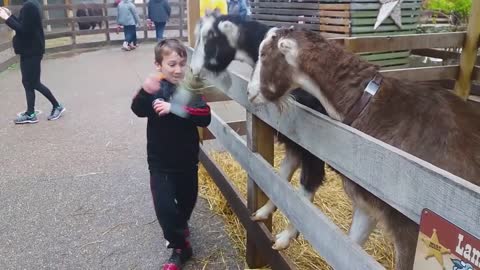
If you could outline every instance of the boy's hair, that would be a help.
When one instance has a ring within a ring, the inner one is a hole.
[[[160,66],[162,62],[164,57],[164,56],[168,55],[173,52],[176,52],[179,56],[183,58],[187,58],[187,52],[186,48],[182,43],[182,42],[176,39],[172,38],[168,38],[162,40],[156,45],[154,50],[155,54],[155,60]]]

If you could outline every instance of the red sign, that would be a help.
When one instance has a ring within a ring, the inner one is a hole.
[[[445,219],[429,210],[430,209],[423,209],[421,219],[420,228],[415,257],[414,270],[480,270],[480,240],[467,233]]]

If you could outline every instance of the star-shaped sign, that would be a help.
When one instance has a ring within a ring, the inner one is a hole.
[[[402,28],[401,15],[401,5],[403,1],[404,0],[379,0],[381,4],[381,6],[374,26],[374,30],[376,30],[386,18],[390,16],[398,27]]]
[[[450,250],[441,245],[438,239],[436,229],[433,229],[432,237],[428,238],[422,238],[422,242],[425,244],[429,251],[425,259],[427,259],[431,257],[435,257],[436,259],[442,267],[444,269],[445,269],[443,259],[443,255],[446,254],[451,254]]]

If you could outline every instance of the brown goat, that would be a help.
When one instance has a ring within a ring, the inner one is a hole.
[[[385,77],[381,83],[378,91],[351,123],[352,127],[416,156],[475,184],[480,186],[480,111],[447,90],[438,88],[431,84],[401,80]],[[333,42],[327,40],[317,33],[301,30],[276,28],[269,31],[260,47],[260,57],[249,85],[249,98],[253,103],[278,102],[287,97],[291,89],[300,86],[316,97],[326,109],[329,116],[339,121],[343,121],[362,95],[367,85],[378,73],[378,67],[345,50]],[[396,269],[412,270],[418,233],[417,224],[348,178],[344,177],[344,188],[354,204],[354,215],[348,236],[362,246],[378,222],[384,224],[387,231],[392,235],[396,253]],[[395,182],[403,179],[390,179]]]
[[[77,17],[90,17],[103,16],[103,9],[100,7],[94,4],[90,4],[82,3],[78,8],[76,14]],[[102,26],[102,20],[96,20],[94,19],[90,21],[86,21],[78,22],[78,25],[80,30],[84,30],[95,29],[95,28],[97,24],[101,30]]]

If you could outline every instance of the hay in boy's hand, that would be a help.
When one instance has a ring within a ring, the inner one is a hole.
[[[213,85],[207,85],[205,80],[197,76],[193,76],[189,68],[185,75],[184,80],[178,85],[176,90],[172,97],[170,103],[182,106],[196,107],[204,103],[203,96],[208,89],[213,87]],[[183,117],[187,117],[189,115],[185,112],[179,116]]]
[[[201,92],[198,94],[203,94],[207,89],[212,87],[212,85],[208,85],[206,84],[206,80],[198,76],[194,76],[190,69],[187,69],[184,80],[180,83],[179,88],[183,88],[188,91],[195,92]]]
[[[173,94],[170,100],[170,102],[173,106],[190,107],[194,107],[192,108],[198,107],[205,103],[203,99],[203,95],[198,91],[191,91],[184,88],[185,87],[178,86],[176,90]],[[188,114],[186,110],[178,110],[177,109],[176,114],[181,117],[186,118],[188,117]]]
[[[212,89],[213,85],[207,85],[206,80],[198,76],[193,75],[190,69],[187,69],[184,79],[178,84],[175,91],[168,102],[177,108],[186,106],[191,107],[195,107],[200,106],[205,103],[203,96],[208,89]],[[181,117],[187,118],[188,114],[185,110],[176,109],[176,114]],[[165,79],[165,75],[161,72],[155,75],[158,81]]]

